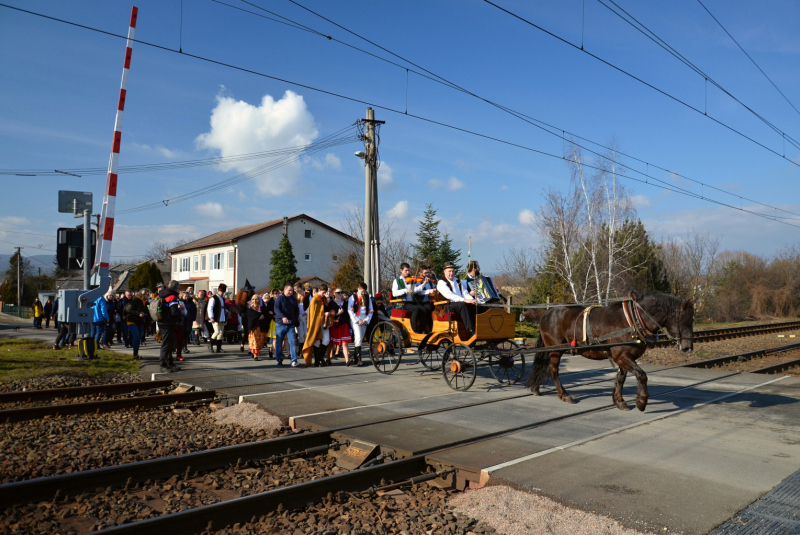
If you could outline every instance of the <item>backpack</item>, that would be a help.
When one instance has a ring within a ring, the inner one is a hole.
[[[158,297],[151,300],[149,307],[149,312],[152,319],[158,322],[168,322],[172,320],[171,310],[169,310],[169,306],[163,298]]]

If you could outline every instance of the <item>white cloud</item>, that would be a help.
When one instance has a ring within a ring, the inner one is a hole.
[[[501,187],[501,191],[502,189],[503,191],[508,190],[508,186],[504,185],[502,185]]]
[[[438,179],[432,179],[429,181],[429,185],[436,188],[444,186],[444,182],[442,180]]]
[[[536,217],[534,212],[528,209],[524,209],[519,212],[518,216],[518,220],[521,225],[531,226],[535,221],[535,217]]]
[[[302,96],[287,90],[282,98],[276,101],[269,95],[264,95],[259,107],[221,94],[217,96],[217,105],[212,111],[210,120],[211,130],[195,138],[198,148],[216,150],[223,157],[310,144],[318,135],[313,116],[309,111]],[[255,178],[256,187],[261,194],[279,196],[291,191],[301,174],[300,162],[295,162]],[[244,161],[220,165],[221,170],[247,171],[263,164]]]
[[[24,217],[16,216],[2,216],[0,219],[0,225],[4,224],[16,226],[20,226],[29,227],[31,223],[30,220]],[[7,230],[12,230],[11,228]]]
[[[408,201],[402,200],[397,203],[393,208],[388,211],[387,215],[392,218],[401,219],[406,217],[408,213],[409,209]]]
[[[195,205],[192,209],[199,215],[205,217],[218,218],[222,218],[224,214],[223,206],[219,203],[215,202],[208,202],[203,204]]]
[[[379,189],[386,191],[392,191],[395,187],[395,183],[393,177],[393,171],[391,167],[385,162],[381,162],[378,171],[378,181]]]
[[[142,254],[151,246],[154,241],[174,242],[178,240],[190,241],[212,232],[205,232],[192,225],[173,224],[165,225],[144,225],[140,226],[122,225],[116,223],[114,230],[114,247],[111,255],[137,255]]]
[[[637,194],[638,195],[633,195],[629,198],[633,204],[635,208],[639,209],[644,208],[648,208],[652,206],[651,200],[645,195]]]
[[[463,182],[462,182],[454,176],[451,176],[448,181],[448,190],[453,191],[458,190],[463,188],[464,186]]]
[[[341,169],[341,160],[337,156],[332,153],[327,153],[322,160],[312,159],[312,166],[318,170],[333,169]]]
[[[174,151],[166,148],[160,145],[151,146],[146,144],[141,144],[133,142],[131,145],[135,148],[143,152],[155,153],[166,158],[176,158],[184,154],[180,151]]]
[[[475,168],[477,168],[477,164],[473,163],[466,162],[462,160],[459,159],[455,161],[455,166],[462,170],[468,171],[469,170]]]

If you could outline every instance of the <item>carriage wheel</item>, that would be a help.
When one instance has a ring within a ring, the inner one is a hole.
[[[446,350],[452,343],[452,341],[445,339],[440,341],[438,345],[426,345],[420,352],[419,360],[426,369],[433,371],[437,371],[441,369],[443,357]]]
[[[370,357],[374,366],[378,372],[385,374],[391,374],[396,370],[400,363],[404,350],[403,337],[396,325],[389,321],[381,321],[373,329],[369,345]]]
[[[489,354],[489,365],[490,371],[495,379],[502,384],[516,384],[524,375],[526,365],[524,354],[520,353],[503,353],[517,347],[508,341],[504,341],[497,344],[495,348]]]
[[[477,360],[474,352],[470,347],[462,343],[454,343],[445,350],[442,362],[442,372],[445,380],[449,386],[455,390],[462,391],[468,390],[474,382],[477,372]]]

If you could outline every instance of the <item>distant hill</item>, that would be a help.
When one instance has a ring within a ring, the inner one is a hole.
[[[55,254],[42,254],[36,255],[26,254],[24,248],[22,252],[24,258],[29,262],[31,268],[31,272],[35,274],[38,273],[38,268],[41,268],[43,274],[50,274],[54,271],[55,267],[52,262]],[[9,268],[9,264],[12,254],[0,254],[0,273],[4,273]]]

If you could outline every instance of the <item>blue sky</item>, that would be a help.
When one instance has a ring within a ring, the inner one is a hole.
[[[303,0],[305,6],[473,92],[584,137],[606,144],[614,136],[624,152],[730,192],[799,213],[800,153],[787,143],[785,160],[586,55],[480,1],[337,3]],[[129,81],[120,165],[186,160],[275,149],[326,136],[365,116],[365,105],[135,43]],[[326,39],[205,0],[184,0],[181,38],[181,2],[140,0],[136,38],[403,111],[424,117],[555,154],[563,154],[564,142],[473,98],[424,79],[393,66]],[[535,246],[540,242],[526,215],[541,206],[543,189],[566,189],[570,173],[562,161],[376,108],[376,118],[387,121],[382,130],[380,204],[412,238],[425,204],[432,201],[457,246],[464,247],[471,234],[475,256],[489,269],[509,247]],[[124,41],[0,7],[0,169],[64,169],[107,166],[124,52]],[[326,150],[298,164],[190,201],[154,210],[118,215],[112,256],[140,255],[152,240],[192,239],[226,228],[304,212],[337,226],[349,207],[363,204],[363,171],[355,143]],[[694,0],[643,4],[624,0],[617,3],[782,131],[800,140],[800,117]],[[633,182],[625,182],[637,201],[638,214],[656,237],[673,237],[693,228],[722,236],[722,247],[768,255],[800,238],[800,229]],[[800,107],[800,35],[796,30],[800,3],[708,0],[704,2],[796,106]],[[593,0],[585,0],[584,48],[698,108],[706,108],[705,81]],[[24,244],[28,255],[55,248],[55,229],[76,222],[68,215],[55,212],[58,189],[93,191],[100,201],[105,177],[2,177],[4,192],[0,204],[0,254]],[[154,202],[221,181],[247,168],[243,163],[238,169],[211,167],[120,175],[117,211]],[[12,5],[120,34],[126,34],[131,3],[116,0],[8,1]],[[582,0],[522,2],[506,0],[500,4],[573,43],[581,43]],[[711,85],[707,93],[707,113],[783,155],[783,140]],[[373,53],[387,54],[284,0],[256,0],[256,4]],[[675,184],[735,204],[739,200],[678,180]],[[223,0],[252,12],[257,10],[237,0]],[[649,169],[654,176],[674,181],[667,173]],[[646,165],[626,160],[630,166],[647,172]]]

